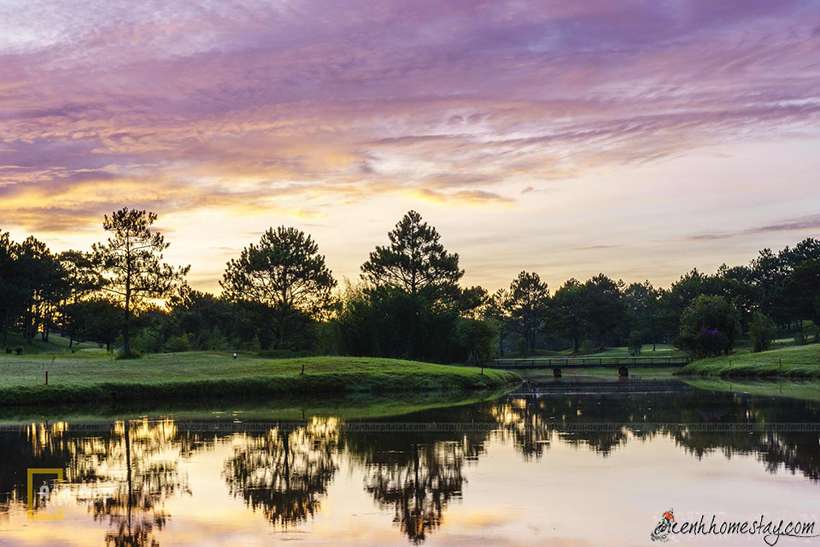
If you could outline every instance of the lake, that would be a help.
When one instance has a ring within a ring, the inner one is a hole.
[[[0,545],[265,545],[293,540],[306,545],[530,545],[581,546],[649,545],[664,512],[671,511],[677,524],[715,518],[717,523],[751,521],[820,522],[820,402],[703,390],[672,381],[642,382],[604,383],[563,382],[496,396],[406,399],[282,401],[157,409],[57,409],[48,417],[22,409],[0,415]],[[687,545],[810,545],[819,539],[740,534],[685,535],[667,535],[670,544]]]

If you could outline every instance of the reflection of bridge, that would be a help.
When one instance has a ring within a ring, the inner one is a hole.
[[[561,369],[604,368],[617,368],[620,376],[627,376],[629,368],[648,367],[683,367],[691,360],[686,356],[670,356],[666,357],[549,357],[494,359],[487,368],[514,369],[552,369],[555,376],[561,376]]]

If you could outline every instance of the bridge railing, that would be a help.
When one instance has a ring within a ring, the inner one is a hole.
[[[522,358],[500,358],[493,360],[489,366],[501,368],[563,368],[586,367],[644,367],[648,366],[681,367],[689,363],[690,359],[686,356],[668,356],[666,357],[544,357]]]

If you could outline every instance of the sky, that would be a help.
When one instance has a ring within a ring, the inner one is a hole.
[[[522,270],[538,272],[555,289],[568,277],[583,279],[600,272],[629,281],[649,280],[665,286],[693,267],[712,272],[722,263],[745,264],[763,247],[779,248],[820,233],[820,2],[787,0],[507,1],[185,1],[88,1],[84,3],[0,0],[0,228],[20,239],[32,233],[55,249],[84,248],[104,238],[102,215],[124,206],[154,210],[171,246],[165,257],[174,264],[191,264],[190,284],[214,291],[226,263],[270,226],[293,225],[313,235],[337,279],[358,280],[360,264],[406,211],[413,208],[438,229],[447,248],[460,254],[466,283],[500,289]]]

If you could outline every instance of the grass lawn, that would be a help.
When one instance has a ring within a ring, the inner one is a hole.
[[[697,360],[679,370],[676,374],[724,377],[764,377],[811,378],[820,378],[820,343],[798,346],[791,346],[758,353],[747,352],[740,352],[727,356]]]
[[[62,404],[80,402],[161,401],[316,393],[409,392],[479,389],[493,389],[519,381],[519,377],[510,371],[480,369],[383,358],[348,357],[316,357],[285,359],[268,359],[243,355],[234,360],[229,353],[209,352],[192,352],[168,354],[151,354],[134,360],[114,360],[96,351],[80,351],[73,354],[0,355],[0,404]],[[44,385],[45,370],[49,371],[49,385]]]
[[[654,352],[651,344],[647,344],[642,347],[639,357],[643,357],[647,358],[652,357],[671,357],[684,356],[687,355],[673,346],[668,344],[657,344]],[[611,347],[595,353],[580,355],[577,357],[633,357],[628,347]]]
[[[506,359],[513,359],[518,358],[527,360],[532,359],[555,357],[581,358],[634,357],[627,346],[621,346],[619,347],[609,347],[597,352],[573,354],[571,349],[567,349],[558,351],[540,351],[534,355],[529,356],[502,357]],[[657,344],[653,352],[651,343],[643,346],[638,357],[647,358],[661,358],[685,356],[687,354],[681,351],[669,344]]]
[[[56,333],[51,333],[48,341],[42,341],[39,335],[35,336],[33,340],[25,340],[16,332],[7,332],[4,334],[0,332],[0,351],[4,351],[7,347],[13,349],[19,347],[23,349],[24,354],[57,353],[68,352],[69,343],[69,339]],[[78,342],[74,341],[72,345],[75,350],[79,350],[95,352],[101,354],[105,354],[105,350],[97,344],[90,342]],[[5,344],[3,344],[3,338],[5,338]]]
[[[699,389],[714,391],[737,393],[746,393],[751,395],[787,398],[820,402],[820,381],[815,380],[803,381],[781,381],[740,379],[742,380],[707,377],[684,378],[686,383]]]

